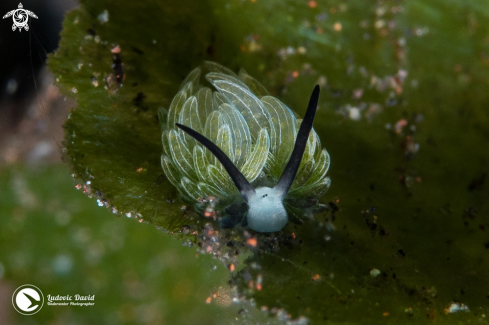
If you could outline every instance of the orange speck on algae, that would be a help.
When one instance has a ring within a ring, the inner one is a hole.
[[[206,304],[210,304],[212,300],[212,299],[209,295],[209,297],[207,297],[206,301],[205,299]]]
[[[315,274],[312,278],[312,280],[316,281],[320,279],[320,275],[319,274]]]
[[[257,239],[255,238],[250,238],[248,239],[247,240],[247,245],[251,246],[252,247],[256,247],[257,245]]]
[[[235,268],[234,264],[230,264],[229,267],[229,269],[232,273],[235,269]]]
[[[111,49],[111,53],[116,54],[120,53],[121,51],[121,49],[119,45],[116,46]]]
[[[389,316],[391,314],[389,312],[385,312],[381,315],[385,316]]]
[[[340,31],[342,30],[342,26],[340,22],[336,22],[333,26],[334,30],[336,31]]]
[[[316,8],[317,6],[317,2],[312,0],[308,2],[308,6],[311,8]]]

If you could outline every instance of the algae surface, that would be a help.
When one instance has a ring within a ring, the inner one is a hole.
[[[2,320],[9,324],[47,324],[51,323],[90,324],[194,324],[233,324],[237,311],[245,306],[234,305],[218,304],[204,304],[206,299],[213,291],[225,298],[228,294],[227,288],[222,285],[221,279],[227,275],[227,271],[215,267],[219,264],[209,256],[195,256],[195,251],[168,236],[163,236],[149,224],[141,224],[125,217],[115,218],[106,209],[100,208],[84,195],[73,188],[72,181],[66,177],[67,167],[52,166],[33,169],[8,167],[3,167],[0,172],[0,246],[0,272],[3,294],[9,298],[17,286],[32,282],[43,292],[45,301],[41,310],[33,316],[21,315],[14,310],[9,299],[3,304]],[[76,294],[93,296],[93,306],[48,306],[47,295],[71,296],[74,303]],[[264,317],[257,312],[247,315],[262,322]]]
[[[116,213],[125,213],[163,229],[215,253],[227,254],[227,265],[241,262],[238,250],[249,251],[243,268],[233,273],[231,281],[240,294],[254,299],[258,307],[285,320],[356,324],[487,323],[488,303],[488,186],[486,182],[489,158],[488,105],[489,27],[484,23],[489,17],[489,10],[475,1],[386,1],[353,3],[338,1],[165,1],[84,1],[80,8],[66,15],[60,48],[48,62],[62,90],[77,100],[66,124],[65,157],[80,188]],[[331,156],[331,189],[322,197],[331,209],[298,227],[290,223],[281,234],[265,235],[218,232],[218,224],[196,214],[178,199],[177,192],[163,176],[159,160],[162,150],[158,117],[158,107],[168,107],[183,78],[204,60],[213,60],[235,70],[242,67],[301,116],[313,85],[319,83],[323,90],[314,127]],[[211,232],[228,247],[222,250],[210,245]],[[469,310],[449,313],[452,302],[468,306]]]

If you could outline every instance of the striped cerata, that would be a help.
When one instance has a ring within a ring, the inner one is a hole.
[[[281,230],[290,220],[300,224],[303,217],[324,209],[324,205],[318,203],[318,199],[327,191],[330,185],[330,178],[326,176],[331,161],[327,149],[321,149],[320,139],[312,127],[319,97],[319,85],[313,91],[303,120],[299,119],[284,103],[269,94],[265,87],[242,70],[237,74],[222,66],[212,62],[205,62],[208,72],[205,76],[208,86],[200,84],[201,69],[197,68],[190,73],[174,98],[167,113],[161,110],[163,154],[161,158],[162,167],[167,178],[179,191],[184,200],[193,203],[197,211],[204,211],[209,201],[218,202],[216,209],[224,227],[247,226],[258,232],[273,232]]]

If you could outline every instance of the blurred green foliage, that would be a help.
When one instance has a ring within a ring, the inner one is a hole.
[[[232,324],[239,309],[246,305],[230,305],[228,289],[222,287],[224,279],[229,278],[228,271],[218,267],[220,262],[205,255],[196,255],[195,251],[148,225],[123,217],[117,218],[75,189],[64,168],[53,166],[33,169],[11,167],[0,170],[0,270],[0,292],[2,296],[2,320],[11,324]],[[18,286],[28,283],[36,285],[44,294],[45,304],[39,312],[31,316],[19,315],[11,305],[11,295]],[[47,294],[55,295],[95,295],[95,306],[47,306]],[[215,293],[221,297],[211,304],[205,304],[206,298]],[[250,315],[259,319],[260,315]]]
[[[65,156],[74,174],[100,202],[181,236],[184,224],[200,232],[205,219],[188,210],[182,212],[176,191],[163,176],[158,159],[162,151],[157,113],[159,107],[168,107],[185,75],[208,58],[234,70],[243,67],[301,116],[313,85],[319,82],[324,90],[314,127],[331,156],[331,188],[324,198],[339,207],[300,226],[288,225],[281,234],[258,237],[259,249],[246,261],[247,265],[233,280],[241,294],[254,298],[258,306],[283,308],[294,317],[304,316],[316,323],[329,323],[396,324],[440,322],[444,324],[487,323],[488,303],[488,202],[487,168],[489,161],[488,80],[489,52],[489,8],[475,1],[373,1],[352,3],[340,1],[150,1],[82,1],[82,7],[66,15],[60,48],[49,62],[63,91],[76,98],[78,106],[72,110],[66,125]],[[125,74],[122,87],[115,83],[118,65],[111,52],[118,44]],[[470,312],[444,313],[453,300],[468,305]],[[250,289],[250,279],[263,278],[263,290]],[[369,274],[374,267],[381,274],[374,278]],[[100,14],[108,10],[108,22]]]

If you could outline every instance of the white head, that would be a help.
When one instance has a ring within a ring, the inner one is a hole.
[[[262,187],[255,189],[253,187],[223,151],[203,135],[186,126],[176,123],[177,126],[198,141],[214,154],[224,167],[242,196],[247,203],[249,207],[247,215],[247,222],[251,229],[260,232],[273,232],[281,230],[288,223],[288,215],[284,206],[283,201],[291,186],[294,180],[300,165],[312,126],[317,106],[319,94],[319,86],[316,85],[310,98],[308,107],[297,136],[293,151],[289,160],[280,178],[277,183],[273,188],[267,187]]]
[[[255,190],[255,194],[248,199],[249,210],[248,208],[247,220],[249,227],[260,232],[273,232],[281,230],[288,222],[288,215],[283,203],[283,193],[273,188],[265,187],[260,187]]]

